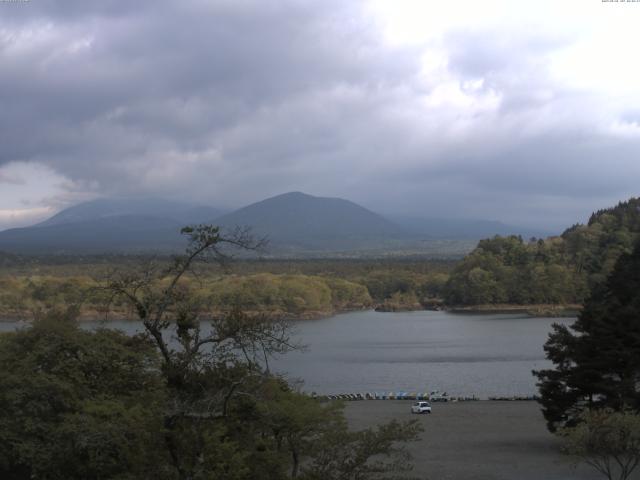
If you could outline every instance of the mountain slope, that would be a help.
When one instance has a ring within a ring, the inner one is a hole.
[[[384,247],[384,242],[408,238],[401,228],[382,217],[350,201],[334,198],[321,198],[295,192],[273,197],[220,217],[217,210],[207,207],[200,207],[159,199],[101,199],[83,203],[64,210],[38,225],[0,232],[0,250],[24,253],[58,253],[174,251],[184,248],[184,241],[178,233],[183,225],[196,223],[214,223],[230,229],[236,226],[250,226],[255,236],[269,238],[269,253],[323,251],[344,251]]]
[[[408,219],[399,217],[397,223],[345,199],[317,197],[298,192],[291,192],[263,200],[222,216],[218,209],[155,198],[139,199],[125,198],[93,200],[65,209],[42,223],[26,228],[18,228],[0,232],[0,250],[17,253],[93,253],[174,252],[184,247],[184,241],[178,233],[182,226],[198,223],[213,223],[228,229],[249,226],[256,237],[266,236],[269,240],[267,254],[301,256],[339,253],[375,255],[392,252],[407,254],[459,254],[469,251],[473,239],[505,232],[523,234],[515,228],[497,222],[454,220]]]
[[[197,223],[212,223],[222,212],[214,208],[155,198],[136,199],[132,198],[103,198],[79,204],[68,208],[40,223],[31,227],[10,229],[0,232],[0,250],[23,253],[52,253],[56,254],[93,253],[104,253],[173,252],[185,247],[185,242],[179,233],[181,226]]]
[[[185,243],[179,234],[182,224],[174,220],[140,215],[121,216],[84,220],[71,223],[54,224],[12,229],[0,232],[0,250],[23,253],[72,254],[79,253],[107,253],[122,252],[133,253],[174,251],[184,247]]]
[[[408,238],[402,228],[373,212],[350,201],[337,198],[316,197],[298,192],[290,192],[255,203],[236,211],[218,218],[215,222],[227,228],[250,226],[256,236],[267,236],[272,248],[282,248],[331,250],[348,249],[373,246],[388,240]]]
[[[181,202],[171,201],[159,198],[144,198],[140,199],[124,198],[101,198],[76,205],[65,209],[36,226],[45,226],[58,225],[105,218],[140,215],[141,216],[171,219],[185,224],[192,223],[209,222],[223,214],[221,210],[210,207],[193,205]]]

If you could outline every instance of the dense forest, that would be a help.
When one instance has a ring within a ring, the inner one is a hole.
[[[426,299],[440,298],[450,270],[455,263],[451,260],[391,259],[376,260],[277,260],[237,261],[229,271],[206,264],[198,264],[196,273],[188,275],[185,279],[193,294],[208,312],[226,312],[238,307],[248,312],[262,312],[272,316],[313,317],[328,315],[336,312],[381,306],[385,309],[420,308]],[[50,258],[37,258],[5,256],[4,266],[0,269],[0,318],[31,318],[37,312],[68,305],[77,305],[81,318],[94,318],[103,316],[107,309],[108,300],[101,288],[114,271],[133,271],[142,264],[168,264],[168,259],[118,257]],[[112,304],[108,305],[111,317],[131,317],[125,305]]]
[[[476,249],[454,268],[444,290],[444,299],[449,305],[509,304],[581,304],[591,288],[602,282],[612,270],[619,256],[632,250],[634,243],[640,236],[640,198],[633,198],[628,201],[620,203],[615,207],[598,211],[592,214],[586,225],[577,224],[568,229],[558,237],[524,240],[519,236],[497,237],[480,241]]]

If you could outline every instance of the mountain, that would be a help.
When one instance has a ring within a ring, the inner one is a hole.
[[[531,235],[520,229],[496,222],[436,219],[386,218],[346,199],[317,197],[298,192],[290,192],[260,201],[226,214],[218,209],[155,198],[138,199],[130,198],[103,198],[73,206],[32,227],[11,229],[0,232],[0,251],[15,253],[47,253],[64,254],[87,253],[112,253],[175,252],[184,248],[184,240],[179,234],[180,228],[188,224],[213,223],[229,230],[235,227],[251,227],[254,236],[269,238],[267,254],[279,256],[302,256],[336,254],[361,255],[377,255],[391,252],[409,254],[459,255],[469,251],[477,239],[498,234],[517,233],[528,239]]]
[[[269,237],[269,253],[275,254],[382,249],[389,247],[389,242],[405,242],[411,236],[401,228],[377,214],[352,202],[343,199],[316,197],[297,192],[292,192],[261,201],[220,217],[219,210],[157,199],[100,199],[84,203],[65,209],[47,220],[31,227],[13,229],[0,232],[0,250],[24,253],[67,253],[160,252],[176,251],[184,248],[184,240],[178,233],[183,225],[196,223],[215,223],[227,229],[249,226],[256,237]]]
[[[183,224],[174,220],[150,216],[136,215],[123,215],[103,218],[82,220],[72,222],[11,229],[0,232],[0,250],[21,253],[50,253],[55,254],[127,252],[132,253],[173,251],[186,245],[178,233]]]
[[[271,250],[349,250],[381,246],[386,241],[406,239],[408,235],[402,228],[381,216],[351,201],[335,198],[316,197],[298,192],[289,192],[250,205],[216,219],[216,223],[226,228],[249,226],[257,237],[267,236]]]
[[[209,222],[223,214],[223,211],[211,207],[195,205],[158,198],[144,198],[140,199],[128,198],[101,198],[76,205],[66,209],[37,225],[44,226],[59,225],[106,218],[140,216],[170,219],[184,224]]]
[[[79,204],[66,209],[46,220],[31,227],[10,229],[0,232],[0,250],[23,253],[53,253],[57,254],[126,252],[131,253],[176,251],[185,247],[185,240],[179,235],[180,228],[188,224],[213,222],[222,212],[214,208],[154,198],[139,199],[127,198],[99,199]]]

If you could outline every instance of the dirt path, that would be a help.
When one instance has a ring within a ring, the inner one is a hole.
[[[410,410],[411,401],[358,401],[347,404],[346,414],[351,426],[357,429],[364,428],[393,419],[404,420],[417,418],[424,428],[421,440],[411,445],[410,450],[414,458],[414,476],[431,480],[595,480],[603,478],[589,467],[582,465],[576,468],[570,463],[569,459],[558,451],[558,442],[546,429],[538,404],[534,402],[500,402],[486,401],[434,404],[432,415],[411,415]]]

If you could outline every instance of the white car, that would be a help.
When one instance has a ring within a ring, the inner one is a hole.
[[[419,414],[425,413],[430,414],[431,412],[431,406],[429,402],[425,401],[418,401],[412,405],[411,410],[412,413]]]

